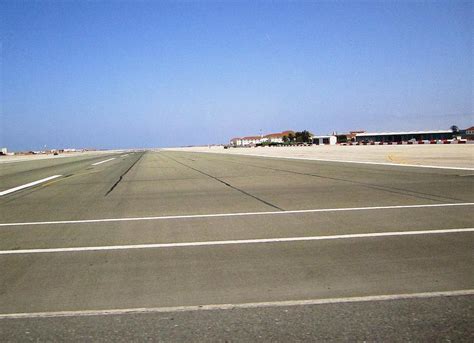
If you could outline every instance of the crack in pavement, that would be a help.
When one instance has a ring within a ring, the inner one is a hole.
[[[326,176],[310,173],[299,172],[285,169],[275,168],[267,166],[261,166],[248,163],[244,163],[230,160],[225,160],[225,162],[232,163],[249,166],[266,170],[270,170],[300,175],[320,178],[360,185],[369,188],[387,192],[397,194],[414,197],[416,198],[440,202],[444,200],[463,202],[465,200],[443,196],[434,195],[432,194],[403,189],[392,187],[387,187],[379,186],[362,182],[332,177]],[[208,158],[208,160],[212,160],[212,158]]]
[[[145,153],[142,153],[136,161],[123,173],[122,174],[119,178],[106,193],[105,196],[108,196],[122,180],[125,175],[135,166],[137,162],[141,160],[141,159]]]
[[[240,192],[261,202],[271,207],[281,211],[285,211],[284,209],[277,206],[256,196],[249,193],[228,183],[228,182],[222,180],[216,177],[205,172],[185,164],[169,156],[165,155],[163,155],[167,158],[172,160],[177,163],[195,171],[200,173],[217,181],[235,190]]]

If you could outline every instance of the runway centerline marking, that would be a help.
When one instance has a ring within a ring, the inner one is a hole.
[[[98,162],[92,164],[92,166],[101,165],[99,164],[105,163],[110,161],[115,160],[115,158],[112,158]]]
[[[108,222],[146,221],[149,220],[169,220],[190,219],[209,218],[232,217],[248,216],[267,215],[286,215],[293,214],[316,213],[334,212],[357,211],[385,210],[400,209],[434,208],[441,207],[473,206],[474,202],[470,202],[466,203],[451,203],[431,204],[409,205],[378,206],[368,207],[342,208],[313,209],[303,210],[270,211],[262,212],[246,212],[228,213],[206,214],[177,215],[163,216],[137,217],[112,218],[96,219],[72,220],[25,222],[0,223],[0,227],[19,226],[46,225],[71,224],[101,223]]]
[[[0,255],[32,254],[47,253],[87,252],[94,251],[126,250],[143,249],[177,248],[226,245],[253,244],[276,243],[282,243],[308,241],[335,240],[348,239],[359,239],[402,236],[427,235],[474,232],[474,228],[461,228],[457,229],[427,230],[408,231],[363,233],[359,234],[348,234],[320,236],[293,237],[277,238],[254,239],[240,240],[206,241],[191,242],[173,243],[140,244],[132,245],[98,246],[79,247],[57,248],[26,249],[10,250],[0,250]]]
[[[14,313],[0,314],[0,319],[23,319],[39,318],[72,317],[101,316],[150,313],[160,313],[181,312],[202,311],[244,309],[272,307],[306,306],[311,305],[325,305],[364,302],[387,301],[434,298],[443,297],[468,296],[474,295],[474,289],[459,290],[397,294],[378,295],[338,298],[326,298],[302,300],[279,301],[247,303],[225,304],[219,304],[188,306],[160,307],[99,310],[60,311],[52,312]]]
[[[32,182],[19,186],[6,190],[0,192],[0,196],[3,196],[20,190],[34,186],[51,180],[63,176],[61,175],[54,175],[49,177]]]

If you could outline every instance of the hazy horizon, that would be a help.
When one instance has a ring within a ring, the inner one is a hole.
[[[474,124],[473,59],[473,38],[474,4],[468,1],[404,2],[223,3],[127,2],[28,2],[2,1],[0,5],[1,104],[0,145],[13,151],[49,148],[144,148],[227,143],[229,138],[288,130],[307,130],[319,134],[363,129],[371,132],[449,129],[452,124],[464,129]]]

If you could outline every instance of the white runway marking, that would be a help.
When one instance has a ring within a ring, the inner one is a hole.
[[[93,166],[100,165],[100,164],[108,162],[113,160],[116,158],[111,158],[106,160],[98,162],[97,162],[91,165]]]
[[[116,218],[94,219],[74,220],[52,221],[32,222],[0,223],[0,227],[17,226],[45,225],[66,224],[78,224],[93,223],[116,222],[138,221],[155,220],[166,220],[191,219],[225,217],[253,216],[260,215],[282,215],[293,214],[334,212],[355,211],[385,210],[400,209],[432,208],[443,207],[470,206],[474,206],[474,203],[444,203],[440,204],[403,205],[385,206],[366,207],[348,208],[336,208],[320,209],[298,210],[277,211],[257,212],[231,213],[206,214],[186,215],[159,216],[145,217],[134,217]]]
[[[121,157],[125,157],[129,155],[130,154],[123,154],[125,155],[121,155]]]
[[[384,237],[403,236],[441,234],[474,232],[474,228],[462,228],[458,229],[429,230],[369,233],[320,236],[294,237],[258,239],[238,240],[212,241],[173,243],[139,244],[135,245],[100,246],[80,247],[56,248],[33,249],[0,250],[0,255],[32,254],[47,253],[85,252],[94,251],[126,250],[139,249],[179,248],[188,247],[212,246],[227,245],[250,244],[277,243],[282,243],[304,241],[337,240],[338,239],[360,239]]]
[[[360,161],[342,160],[320,159],[311,158],[293,157],[280,157],[282,158],[299,159],[303,159],[319,161],[324,162],[348,163],[362,164],[373,165],[394,166],[401,167],[408,167],[427,168],[436,169],[457,170],[461,170],[474,171],[474,168],[464,167],[456,167],[440,166],[426,165],[404,164],[391,163],[377,162]],[[262,155],[261,155],[259,157],[266,157]],[[267,158],[271,156],[266,156]],[[253,155],[256,156],[258,155]]]
[[[360,161],[346,160],[337,160],[316,158],[308,157],[286,156],[272,156],[260,154],[247,154],[231,153],[227,153],[227,155],[237,156],[252,157],[252,156],[257,157],[271,158],[282,159],[288,159],[305,160],[326,162],[345,163],[361,164],[374,165],[393,166],[398,167],[408,167],[427,168],[436,169],[457,170],[461,170],[474,171],[474,168],[464,167],[435,166],[431,165],[400,164],[395,163],[379,162]],[[215,152],[199,151],[188,151],[187,152],[201,153],[220,154]]]
[[[0,192],[0,196],[2,196],[8,194],[27,188],[43,183],[48,181],[62,176],[63,175],[55,175],[39,180],[26,184],[13,188]]]
[[[120,309],[98,310],[68,311],[47,312],[15,313],[0,314],[0,319],[18,319],[41,318],[64,317],[101,316],[148,313],[186,312],[193,311],[227,310],[236,309],[245,309],[271,307],[279,307],[298,306],[317,305],[338,304],[364,302],[387,301],[434,298],[441,297],[470,296],[474,295],[474,289],[461,290],[399,294],[351,297],[301,300],[263,302],[228,304],[218,304],[191,306],[159,307],[147,308],[136,308]]]

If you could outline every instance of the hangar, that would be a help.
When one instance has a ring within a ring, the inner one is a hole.
[[[441,140],[448,140],[453,138],[453,130],[433,130],[431,131],[418,131],[396,132],[367,133],[360,133],[356,134],[356,142],[396,142],[419,141],[428,140],[432,141]]]

